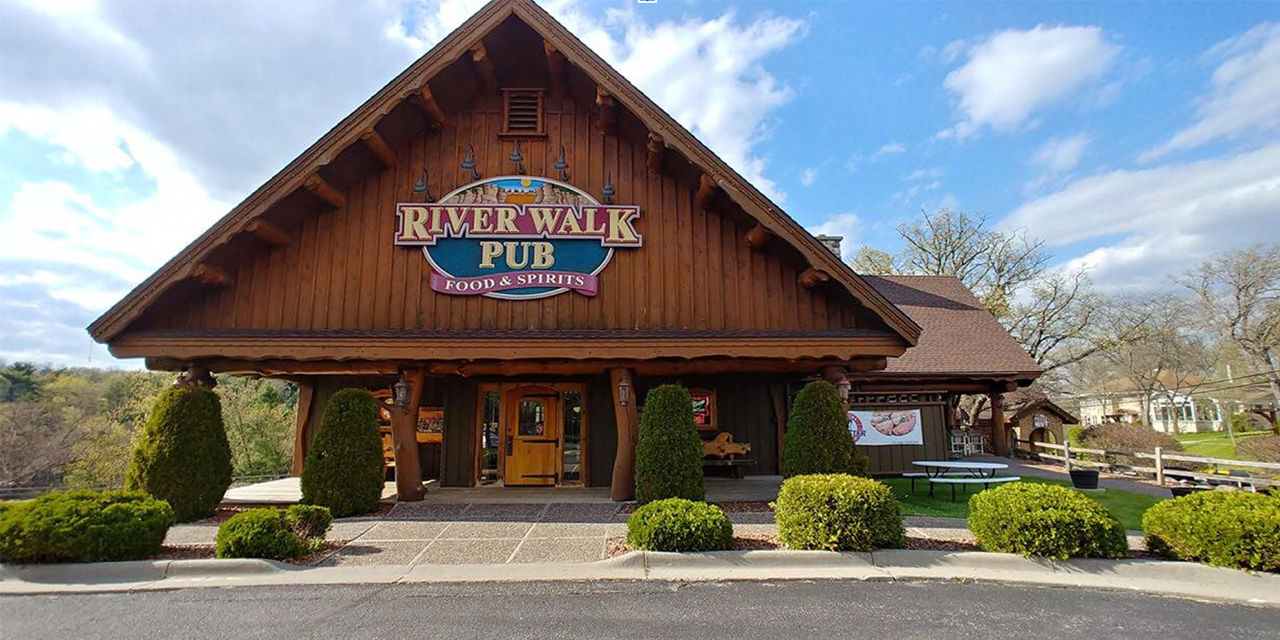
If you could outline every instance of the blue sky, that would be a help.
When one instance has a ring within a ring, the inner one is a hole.
[[[898,249],[895,226],[923,211],[946,207],[989,215],[994,224],[1045,239],[1061,269],[1088,268],[1102,290],[1168,287],[1168,278],[1217,251],[1280,239],[1280,3],[1031,3],[711,2],[546,0],[543,5],[810,230],[844,235],[847,253],[861,244]],[[483,4],[474,0],[313,0],[269,4],[250,0],[14,0],[0,4],[0,357],[70,365],[139,366],[115,361],[85,335],[84,326]]]

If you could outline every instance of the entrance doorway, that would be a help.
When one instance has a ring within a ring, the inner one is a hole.
[[[480,390],[480,419],[478,427],[477,467],[479,484],[501,484],[507,486],[550,486],[585,483],[586,424],[584,406],[585,385],[574,383],[482,383]]]

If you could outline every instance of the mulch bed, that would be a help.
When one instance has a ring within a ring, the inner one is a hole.
[[[191,524],[220,524],[237,514],[255,508],[287,508],[288,505],[257,507],[247,506],[219,506],[213,516],[196,521]],[[395,505],[394,501],[385,503],[380,503],[379,508],[372,512],[354,517],[384,519],[390,512]]]
[[[724,502],[712,502],[711,504],[718,506],[727,513],[771,513],[774,511],[769,502],[765,501],[726,501]],[[619,513],[624,515],[633,513],[637,507],[635,503],[626,503],[620,508]]]
[[[159,554],[152,556],[151,560],[185,560],[212,559],[216,558],[214,545],[163,545]],[[282,561],[288,564],[303,566],[310,565],[328,555],[337,549],[345,545],[349,541],[326,541],[318,550],[313,553]]]

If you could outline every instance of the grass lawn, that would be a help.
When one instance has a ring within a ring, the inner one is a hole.
[[[1183,446],[1185,454],[1189,455],[1229,459],[1239,459],[1227,433],[1223,432],[1189,433],[1171,436]],[[1237,443],[1244,438],[1264,436],[1273,434],[1269,431],[1250,431],[1236,434]]]
[[[927,480],[918,478],[916,482],[916,491],[912,494],[909,478],[877,478],[892,487],[903,508],[904,515],[968,518],[968,497],[982,489],[980,485],[972,487],[967,495],[961,493],[957,486],[957,497],[954,503],[950,501],[950,488],[939,485],[935,489],[935,497],[928,496],[929,485]],[[1142,530],[1142,513],[1161,499],[1147,494],[1124,490],[1108,489],[1101,492],[1084,494],[1106,507],[1128,530]],[[1070,487],[1070,481],[1027,477],[1024,482],[1055,484]]]

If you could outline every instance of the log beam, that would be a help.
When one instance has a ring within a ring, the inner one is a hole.
[[[317,172],[311,175],[304,183],[304,187],[314,195],[333,208],[338,209],[344,208],[346,204],[346,197],[329,183]]]
[[[772,237],[772,233],[767,230],[763,225],[758,223],[748,231],[746,235],[746,241],[749,248],[754,249],[761,249],[767,244]]]
[[[274,224],[264,219],[258,219],[253,221],[246,226],[246,230],[265,242],[274,246],[286,246],[292,243],[292,237],[283,230]]]
[[[1009,440],[1003,405],[1003,394],[998,392],[989,394],[989,402],[991,406],[992,443],[995,455],[1005,457],[1009,457]]]
[[[709,211],[713,206],[720,189],[714,178],[704,173],[700,178],[699,183],[699,187],[695,195],[695,209],[702,211]]]
[[[486,48],[483,43],[479,43],[470,49],[470,56],[473,66],[486,90],[489,94],[494,94],[498,93],[499,86],[495,70]]]
[[[544,40],[544,53],[547,63],[552,95],[559,97],[567,95],[569,91],[564,55],[550,42]]]
[[[615,135],[617,132],[617,113],[616,102],[613,96],[606,92],[603,88],[597,87],[596,103],[599,110],[599,116],[597,122],[597,128],[600,134],[605,135]]]
[[[427,120],[429,125],[434,129],[441,129],[446,119],[445,114],[434,97],[428,84],[424,84],[413,96],[412,101]]]
[[[233,277],[225,271],[209,264],[205,263],[200,263],[195,266],[192,271],[192,277],[203,284],[219,287],[223,287],[230,286],[234,281]]]
[[[798,281],[805,289],[812,289],[830,280],[830,276],[827,272],[813,268],[809,268],[800,274]]]
[[[388,406],[388,410],[391,415],[397,495],[397,501],[409,502],[422,500],[425,494],[422,484],[421,470],[416,433],[418,408],[421,401],[425,377],[423,370],[419,369],[405,373],[405,379],[410,386],[410,395],[408,407],[402,409],[393,405]]]
[[[294,453],[291,471],[291,475],[300,476],[303,470],[308,444],[307,430],[314,391],[314,382],[297,382],[299,394],[297,404],[297,415],[295,431]]]
[[[391,168],[396,166],[397,162],[396,155],[390,146],[380,134],[374,129],[370,129],[361,135],[361,140],[377,160],[382,164],[384,168]]]
[[[666,146],[662,136],[654,132],[650,132],[648,138],[646,163],[649,173],[657,175],[662,173],[664,165],[666,152]]]
[[[627,368],[614,368],[609,371],[613,397],[617,432],[617,446],[612,474],[610,494],[612,501],[624,501],[633,499],[635,495],[634,472],[635,452],[637,439],[638,417],[636,390],[632,370]]]

